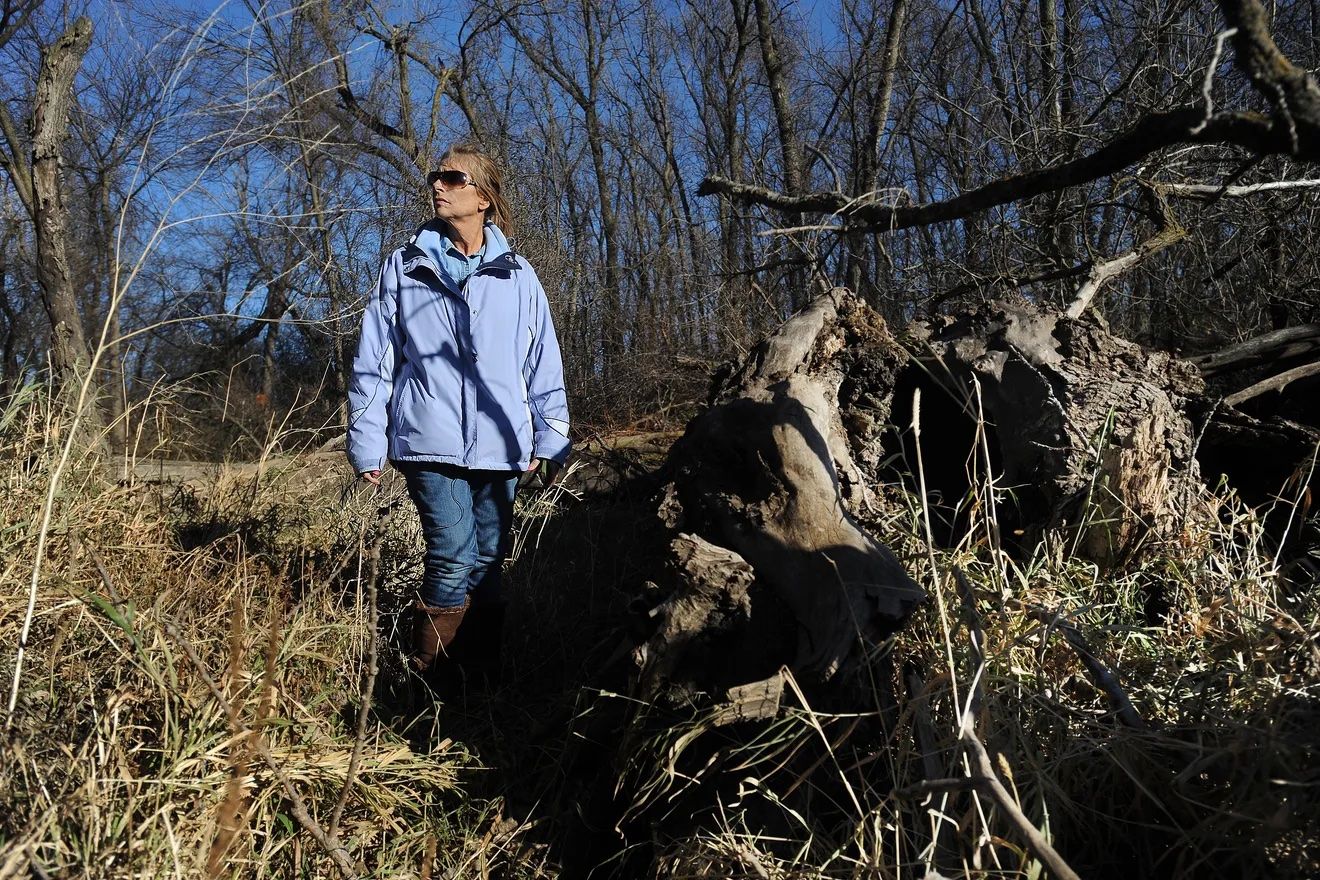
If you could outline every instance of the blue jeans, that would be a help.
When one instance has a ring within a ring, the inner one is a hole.
[[[395,464],[404,474],[410,496],[419,512],[426,548],[424,572],[419,599],[429,607],[452,607],[461,605],[470,593],[473,604],[500,604],[501,570],[507,551],[513,512],[513,500],[519,473],[515,471],[478,471],[442,463],[400,462]]]

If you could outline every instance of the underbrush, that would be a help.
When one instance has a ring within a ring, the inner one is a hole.
[[[219,469],[191,484],[119,483],[96,457],[70,456],[49,493],[60,458],[60,419],[34,392],[11,402],[0,423],[0,478],[8,494],[0,513],[0,630],[6,695],[16,683],[0,763],[0,875],[115,877],[333,876],[335,856],[363,876],[414,876],[426,865],[442,872],[471,861],[499,817],[463,794],[458,773],[475,762],[462,744],[443,739],[420,749],[404,726],[380,723],[380,702],[359,728],[358,717],[373,693],[371,681],[390,674],[391,650],[372,637],[373,616],[388,630],[390,598],[380,602],[370,584],[398,575],[390,563],[413,538],[379,497],[343,494],[347,468],[318,456],[260,468]]]
[[[846,689],[822,692],[781,673],[782,697],[773,717],[727,724],[708,703],[685,714],[628,697],[628,629],[655,564],[658,530],[646,491],[579,500],[544,493],[519,504],[504,682],[485,698],[446,705],[415,699],[397,656],[399,622],[421,558],[416,521],[399,484],[362,492],[333,453],[219,469],[184,484],[117,482],[95,458],[71,458],[48,494],[59,459],[60,421],[39,396],[30,393],[0,413],[0,477],[8,493],[0,512],[0,624],[5,690],[18,681],[0,759],[0,875],[108,877],[539,877],[584,875],[634,877],[1047,877],[1027,828],[1083,876],[1316,876],[1320,849],[1320,602],[1313,585],[1283,578],[1259,517],[1227,498],[1220,503],[1218,528],[1109,571],[1071,555],[1069,539],[1052,532],[1027,551],[1001,548],[995,522],[975,515],[958,547],[931,548],[927,511],[915,496],[894,491],[870,524],[934,596],[906,628],[873,651]]]
[[[1004,552],[994,522],[974,517],[957,548],[931,549],[926,510],[917,496],[897,492],[872,525],[935,596],[904,630],[879,647],[848,687],[812,690],[783,669],[781,706],[773,719],[728,726],[720,705],[656,725],[651,706],[631,712],[636,726],[652,731],[628,762],[626,815],[634,842],[651,828],[650,876],[791,877],[1040,877],[1074,870],[1084,878],[1260,876],[1306,878],[1320,875],[1320,596],[1313,583],[1280,577],[1277,554],[1258,516],[1229,497],[1220,500],[1217,532],[1182,536],[1178,547],[1152,548],[1114,571],[1072,556],[1065,536],[1050,532],[1029,552]],[[1041,862],[1042,851],[1062,860],[1054,870]]]

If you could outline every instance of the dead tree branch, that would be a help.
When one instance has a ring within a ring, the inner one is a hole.
[[[1159,183],[1155,184],[1165,196],[1190,199],[1204,201],[1213,201],[1223,197],[1240,198],[1267,192],[1280,192],[1320,188],[1320,179],[1303,179],[1297,180],[1272,181],[1245,185],[1223,185],[1176,183]]]
[[[1031,820],[1027,818],[1011,794],[998,779],[992,762],[984,746],[967,720],[961,738],[968,746],[973,758],[973,766],[977,775],[973,777],[978,788],[993,798],[1011,824],[1025,840],[1029,849],[1057,880],[1080,880],[1079,876],[1058,853]]]
[[[1085,282],[1079,287],[1073,301],[1065,312],[1068,318],[1077,319],[1084,313],[1095,296],[1103,286],[1154,254],[1177,242],[1186,236],[1186,231],[1178,222],[1162,194],[1156,187],[1144,186],[1143,190],[1146,201],[1156,219],[1156,232],[1128,252],[1113,258],[1094,263]]]
[[[1254,112],[1228,111],[1208,115],[1203,103],[1147,114],[1124,132],[1089,154],[1031,171],[1011,174],[949,199],[917,206],[889,206],[835,192],[785,193],[715,175],[705,177],[697,193],[701,195],[723,195],[732,200],[769,207],[782,212],[836,214],[849,218],[848,230],[866,226],[876,231],[892,231],[960,219],[990,208],[1083,184],[1112,174],[1168,147],[1184,144],[1237,146],[1255,155],[1289,154],[1308,161],[1320,161],[1320,87],[1309,73],[1290,62],[1275,45],[1269,31],[1264,10],[1258,0],[1221,0],[1220,4],[1232,34],[1236,66],[1248,76],[1257,90],[1271,102],[1274,111],[1268,116]]]
[[[1315,160],[1320,144],[1320,86],[1309,72],[1295,65],[1279,50],[1271,35],[1265,8],[1258,0],[1221,0],[1220,5],[1228,25],[1236,30],[1232,38],[1238,68],[1247,75],[1258,92],[1274,107],[1276,127],[1282,128],[1286,133],[1294,154]]]
[[[1031,612],[1032,617],[1061,632],[1072,649],[1077,654],[1093,683],[1107,695],[1115,715],[1123,725],[1142,731],[1148,727],[1127,695],[1117,675],[1106,666],[1095,654],[1077,626],[1059,613],[1042,608],[1034,608]]]
[[[1223,402],[1230,406],[1235,406],[1271,391],[1281,391],[1288,385],[1297,380],[1320,374],[1320,360],[1294,368],[1261,381],[1225,397]]]
[[[912,206],[882,205],[830,191],[801,195],[787,194],[713,175],[706,177],[697,191],[699,195],[721,194],[740,202],[758,204],[785,212],[839,214],[851,220],[850,228],[867,227],[879,232],[893,231],[960,219],[1005,204],[1096,180],[1128,167],[1166,147],[1184,143],[1233,144],[1257,153],[1291,153],[1291,146],[1264,118],[1256,114],[1232,113],[1217,114],[1198,135],[1190,131],[1203,120],[1203,110],[1195,105],[1151,114],[1103,146],[1085,156],[1031,171],[1011,174],[947,200]]]
[[[1320,350],[1320,324],[1313,323],[1269,332],[1215,352],[1191,358],[1191,362],[1199,368],[1203,376],[1208,377],[1278,361],[1308,355]]]

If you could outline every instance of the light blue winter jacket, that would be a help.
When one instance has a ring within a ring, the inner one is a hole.
[[[525,470],[532,457],[564,462],[570,450],[569,419],[560,352],[543,286],[527,261],[513,253],[498,227],[485,225],[485,259],[460,286],[455,286],[413,239],[386,258],[376,290],[367,305],[349,393],[348,458],[357,473],[381,469],[386,460],[446,462],[473,469]]]

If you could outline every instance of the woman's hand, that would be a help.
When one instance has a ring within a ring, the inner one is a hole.
[[[381,470],[376,469],[374,470],[364,472],[359,475],[362,479],[375,486],[380,486]]]
[[[548,488],[554,485],[557,481],[562,470],[562,466],[551,460],[542,461],[540,458],[533,458],[530,462],[526,472],[529,474],[534,473],[544,464],[542,471],[542,480],[543,488]]]

